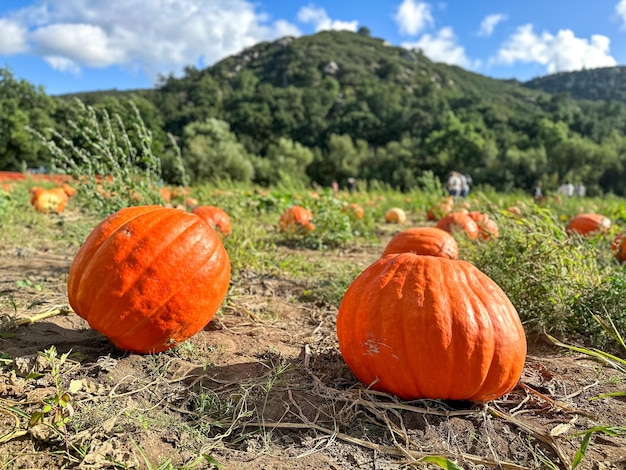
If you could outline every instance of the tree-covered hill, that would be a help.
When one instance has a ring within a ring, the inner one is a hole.
[[[119,115],[130,122],[133,118],[124,102],[131,97],[155,136],[155,147],[163,153],[166,175],[168,171],[168,132],[179,145],[185,165],[196,182],[225,177],[267,185],[285,181],[328,185],[334,179],[343,185],[350,176],[369,181],[377,180],[404,189],[417,185],[427,170],[444,180],[452,169],[472,174],[475,183],[489,185],[501,190],[531,187],[540,180],[549,191],[565,180],[584,181],[591,194],[611,191],[625,195],[626,157],[626,105],[617,101],[576,100],[564,93],[553,94],[523,86],[515,81],[496,80],[452,66],[432,62],[421,51],[395,47],[361,29],[359,33],[332,31],[260,43],[202,70],[187,66],[182,77],[163,77],[155,89],[128,92],[104,91],[55,98],[50,114],[59,128],[67,130],[64,121],[71,115],[72,98]]]
[[[540,77],[523,83],[524,86],[533,89],[555,94],[562,93],[568,93],[575,99],[614,101],[626,102],[626,66],[617,66],[570,72],[563,72]]]

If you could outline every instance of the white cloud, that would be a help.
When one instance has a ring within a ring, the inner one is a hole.
[[[331,20],[324,8],[315,7],[313,4],[308,4],[310,5],[301,8],[298,12],[298,20],[303,23],[310,23],[314,25],[316,32],[324,30],[347,30],[355,32],[358,26],[358,20],[350,21]]]
[[[56,56],[45,56],[44,59],[53,69],[74,74],[75,75],[79,75],[81,70],[77,63],[71,60],[64,57]]]
[[[615,10],[618,16],[623,23],[622,28],[626,29],[626,0],[622,0],[615,6]]]
[[[14,20],[0,18],[0,55],[10,55],[20,53],[26,51],[28,47],[26,39],[27,29]]]
[[[423,34],[417,41],[404,43],[403,42],[402,46],[409,49],[414,48],[421,49],[427,57],[434,61],[460,66],[466,68],[475,68],[480,64],[472,62],[466,55],[464,47],[457,43],[457,38],[451,27],[444,27],[435,34]]]
[[[431,11],[431,5],[425,2],[421,2],[413,0],[404,0],[398,8],[394,18],[398,25],[400,34],[410,36],[414,36],[418,34],[428,27],[434,26],[434,20]]]
[[[496,26],[501,22],[507,19],[507,15],[501,14],[490,14],[485,17],[481,23],[479,28],[478,35],[488,37],[492,35],[494,31]]]
[[[29,38],[33,51],[45,58],[48,63],[57,69],[75,72],[81,67],[106,67],[112,65],[143,70],[154,79],[160,74],[180,74],[185,66],[201,63],[209,65],[231,54],[236,53],[263,40],[272,40],[285,35],[299,36],[301,32],[295,25],[283,20],[271,21],[268,16],[257,10],[256,4],[248,0],[148,0],[111,0],[104,2],[77,0],[42,0],[37,6],[11,12],[11,18],[21,21],[23,28],[30,30]],[[6,30],[0,25],[0,45]],[[9,51],[0,50],[4,54],[20,52],[14,47]]]
[[[125,62],[125,52],[123,47],[115,44],[116,40],[114,36],[109,37],[101,27],[85,24],[66,24],[61,23],[39,28],[32,33],[31,38],[38,45],[38,49],[44,57],[56,57],[55,62],[62,58],[91,67],[106,67],[113,64]]]
[[[609,66],[613,66],[617,64],[616,60],[610,55],[610,38],[600,35],[592,35],[590,40],[576,37],[571,30],[561,30],[555,35],[545,32],[540,35],[535,33],[531,24],[527,24],[518,28],[516,32],[508,38],[499,51],[496,57],[490,62],[501,64],[512,65],[518,62],[528,63],[533,62],[545,65],[547,73],[551,73]]]

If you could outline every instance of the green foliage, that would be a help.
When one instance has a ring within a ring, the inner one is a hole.
[[[484,243],[471,242],[465,237],[458,237],[461,257],[471,262],[496,282],[507,294],[517,309],[527,331],[536,334],[545,331],[556,335],[570,337],[583,337],[594,333],[601,334],[600,330],[590,316],[588,309],[592,307],[591,299],[586,299],[587,293],[601,290],[615,270],[615,262],[606,254],[611,252],[601,239],[593,240],[567,234],[562,223],[557,220],[549,210],[537,208],[521,219],[503,214],[494,216],[499,224],[500,237]],[[621,302],[617,297],[612,299],[605,297],[604,303],[613,313],[619,310]]]
[[[0,170],[19,171],[25,166],[34,167],[42,165],[48,158],[44,148],[26,131],[28,126],[41,129],[49,127],[53,124],[52,115],[55,108],[55,101],[50,97],[46,95],[42,88],[37,88],[24,80],[17,80],[8,68],[0,68]]]
[[[110,116],[106,110],[98,111],[92,106],[86,105],[76,98],[73,110],[74,118],[66,121],[71,135],[64,135],[54,130],[50,130],[51,137],[47,137],[35,129],[31,130],[49,150],[52,155],[51,167],[53,172],[70,175],[79,186],[76,196],[80,206],[104,217],[122,208],[139,204],[162,203],[158,188],[161,183],[161,171],[160,160],[152,152],[152,135],[145,126],[138,110],[131,101],[129,105],[136,112],[132,130],[135,136],[131,141],[130,132],[118,115]]]

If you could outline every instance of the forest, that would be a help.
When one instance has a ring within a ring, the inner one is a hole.
[[[49,97],[42,88],[15,77],[9,68],[0,68],[0,170],[16,171],[47,165],[51,160],[50,143],[81,147],[81,125],[92,112],[132,139],[143,139],[144,133],[135,130],[139,124],[150,132],[150,150],[161,159],[162,173],[167,182],[177,184],[179,155],[192,182],[223,180],[248,182],[264,186],[286,184],[307,187],[313,184],[328,186],[334,180],[344,187],[349,177],[366,184],[375,182],[405,191],[420,185],[425,170],[444,180],[452,169],[471,175],[475,186],[489,187],[499,191],[528,190],[539,181],[550,193],[565,181],[584,182],[589,196],[608,194],[626,195],[626,105],[624,98],[626,75],[622,67],[553,75],[524,84],[514,80],[498,80],[430,60],[420,51],[392,46],[363,27],[357,32],[327,31],[307,36],[260,43],[202,70],[189,65],[181,76],[162,76],[153,89],[124,91],[108,90]],[[602,93],[580,94],[590,79]],[[141,148],[147,143],[138,141],[134,147]]]

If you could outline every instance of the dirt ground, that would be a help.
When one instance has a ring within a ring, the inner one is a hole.
[[[67,306],[65,283],[73,254],[0,248],[0,311],[4,322],[0,343],[0,467],[14,469],[91,468],[360,469],[392,469],[414,465],[439,469],[436,461],[419,460],[426,456],[442,456],[464,469],[480,468],[529,469],[550,468],[569,469],[584,436],[575,434],[597,426],[624,431],[626,423],[626,398],[616,396],[594,397],[624,391],[624,375],[583,355],[574,355],[539,338],[529,341],[529,353],[520,385],[505,397],[487,405],[426,400],[405,402],[365,389],[355,379],[340,357],[334,329],[336,306],[306,301],[307,292],[316,287],[315,283],[260,276],[253,272],[240,273],[234,281],[225,307],[203,331],[170,352],[145,356],[120,352],[74,313],[62,313],[28,325],[16,326],[14,319],[32,317],[35,313]],[[626,438],[599,432],[592,434],[586,454],[577,469],[626,469]],[[345,257],[365,267],[379,255],[365,248],[332,254]],[[57,372],[41,354],[53,346],[57,349]],[[62,353],[70,353],[63,365],[58,365]]]

